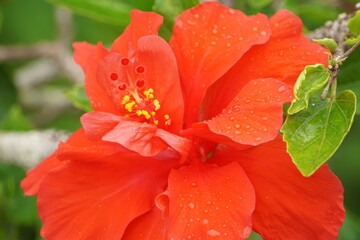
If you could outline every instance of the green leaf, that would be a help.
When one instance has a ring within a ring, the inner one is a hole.
[[[310,176],[324,163],[334,154],[348,132],[352,124],[355,112],[356,102],[356,96],[352,91],[346,90],[339,95],[336,99],[329,99],[324,100],[316,99],[311,101],[308,108],[294,115],[288,115],[286,120],[281,130],[284,139],[287,143],[287,150],[296,166],[304,176]]]
[[[65,92],[65,97],[74,104],[74,106],[84,111],[88,112],[93,111],[93,110],[90,104],[90,100],[88,99],[83,86],[79,85],[81,86],[76,86]]]
[[[346,44],[353,45],[355,45],[359,40],[360,42],[360,35],[356,36],[358,37],[352,37],[348,38],[345,40]]]
[[[313,41],[318,43],[322,45],[326,48],[332,53],[334,53],[337,47],[337,44],[334,39],[330,38],[325,38],[321,39],[313,39]]]
[[[349,18],[348,25],[348,26],[350,33],[357,36],[360,35],[360,10],[356,12],[355,16],[350,19]]]
[[[325,67],[321,64],[312,65],[306,66],[302,73],[300,74],[294,87],[294,94],[295,98],[293,99],[292,103],[287,112],[291,115],[296,113],[309,106],[308,105],[309,99],[312,93],[320,89],[325,85],[329,78],[330,74]]]
[[[248,3],[250,7],[257,9],[260,9],[267,6],[273,2],[273,0],[247,0]]]
[[[172,28],[177,17],[179,15],[185,10],[195,6],[199,4],[201,2],[198,0],[155,0],[154,7],[153,5],[153,10],[158,13],[164,17],[164,23],[160,29],[159,34],[166,39],[170,39],[172,30]]]
[[[67,7],[76,13],[92,18],[99,21],[105,22],[110,24],[122,26],[126,26],[129,24],[130,16],[130,11],[133,7],[130,5],[118,0],[48,0],[49,2]]]
[[[22,110],[20,106],[16,104],[15,104],[13,105],[12,105],[9,111],[2,122],[0,124],[0,129],[7,130],[20,131],[24,131],[29,130],[33,128],[31,123],[27,117],[25,115]]]

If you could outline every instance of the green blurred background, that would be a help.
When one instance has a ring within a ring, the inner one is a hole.
[[[35,129],[57,129],[71,132],[80,127],[79,118],[83,112],[75,108],[64,96],[64,92],[74,87],[81,79],[81,75],[76,81],[76,69],[67,70],[55,67],[62,64],[63,57],[71,57],[71,42],[84,41],[95,43],[102,41],[106,47],[121,33],[129,21],[129,9],[135,8],[147,11],[155,10],[167,16],[165,27],[160,30],[163,37],[169,38],[175,15],[194,4],[196,0],[93,0],[0,0],[0,130],[13,131],[27,131]],[[20,166],[2,163],[0,158],[0,240],[29,240],[40,239],[39,234],[41,223],[37,215],[35,197],[24,197],[19,185],[20,180],[25,176],[26,169]],[[329,164],[343,183],[345,191],[345,205],[347,209],[347,218],[341,231],[340,240],[360,240],[360,119],[358,114],[348,136]],[[356,1],[316,0],[286,0],[240,0],[235,1],[222,1],[250,14],[261,12],[271,15],[277,10],[283,8],[289,9],[301,17],[305,23],[304,32],[310,31],[322,25],[328,20],[336,19],[339,13],[353,11]],[[356,83],[355,87],[360,93],[360,48],[345,63],[339,77],[339,81]],[[35,54],[29,50],[37,44],[46,44],[55,43],[62,47],[62,51],[49,54]],[[23,47],[29,51],[27,56],[13,57],[11,59],[1,56],[2,50],[13,47]],[[46,66],[50,62],[48,74],[37,76],[30,70]],[[261,239],[255,233],[250,239]],[[30,84],[25,84],[27,80],[34,81]],[[67,8],[59,7],[59,3]]]

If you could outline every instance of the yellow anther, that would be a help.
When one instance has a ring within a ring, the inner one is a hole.
[[[125,108],[126,109],[130,112],[132,112],[133,109],[132,108],[134,107],[135,103],[133,100],[132,102],[126,103]]]
[[[141,110],[137,110],[136,113],[139,117],[140,116],[142,115],[142,111]]]
[[[156,112],[152,111],[151,114],[153,116],[157,115],[156,114]]]
[[[168,120],[170,118],[168,114],[164,115],[164,118]]]
[[[150,93],[146,90],[143,92],[146,97],[148,97]]]
[[[154,95],[150,93],[148,96],[149,100],[150,99],[154,98]]]
[[[155,110],[159,110],[160,109],[160,105],[158,100],[156,98],[153,102],[154,106],[155,106]]]
[[[154,123],[156,125],[158,125],[159,121],[157,120],[155,120]]]
[[[154,93],[154,90],[151,88],[149,88],[148,91],[150,93]]]
[[[171,125],[171,121],[169,120],[168,119],[165,123],[165,125]]]
[[[128,95],[126,95],[123,97],[122,104],[125,104],[129,102],[130,100],[130,96]]]
[[[142,116],[143,114],[146,119],[150,119],[151,117],[151,116],[146,110],[142,110]]]

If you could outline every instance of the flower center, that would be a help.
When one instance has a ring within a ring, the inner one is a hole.
[[[110,73],[109,76],[110,80],[117,85],[118,90],[122,96],[121,101],[121,105],[126,111],[125,117],[133,117],[140,118],[145,123],[149,123],[157,125],[161,122],[167,125],[171,125],[171,121],[170,116],[166,114],[162,116],[158,116],[158,111],[161,107],[159,100],[155,98],[155,94],[153,88],[144,89],[146,78],[145,80],[144,73],[146,72],[146,68],[142,65],[138,65],[134,63],[131,59],[124,57],[119,60],[123,70],[126,70],[120,76],[115,72]]]
[[[137,89],[129,90],[129,95],[125,95],[121,103],[128,112],[124,117],[131,117],[136,116],[145,118],[145,122],[153,123],[158,126],[159,120],[164,121],[165,125],[171,125],[171,120],[169,115],[167,114],[164,115],[163,118],[157,116],[157,112],[161,107],[159,100],[154,97],[154,89],[150,88],[142,92],[138,92]]]

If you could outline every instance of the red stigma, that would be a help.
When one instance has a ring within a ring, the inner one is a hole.
[[[136,67],[136,72],[139,73],[144,73],[145,71],[145,67],[141,65],[140,65]]]
[[[136,83],[137,87],[141,88],[142,87],[144,86],[145,82],[143,79],[139,79]]]
[[[110,79],[113,80],[117,80],[118,78],[118,74],[116,73],[111,73],[110,75]]]
[[[127,58],[125,57],[120,60],[120,61],[123,66],[127,66],[130,62],[131,61]]]
[[[125,83],[121,83],[118,87],[118,89],[122,91],[126,90],[127,87]]]

